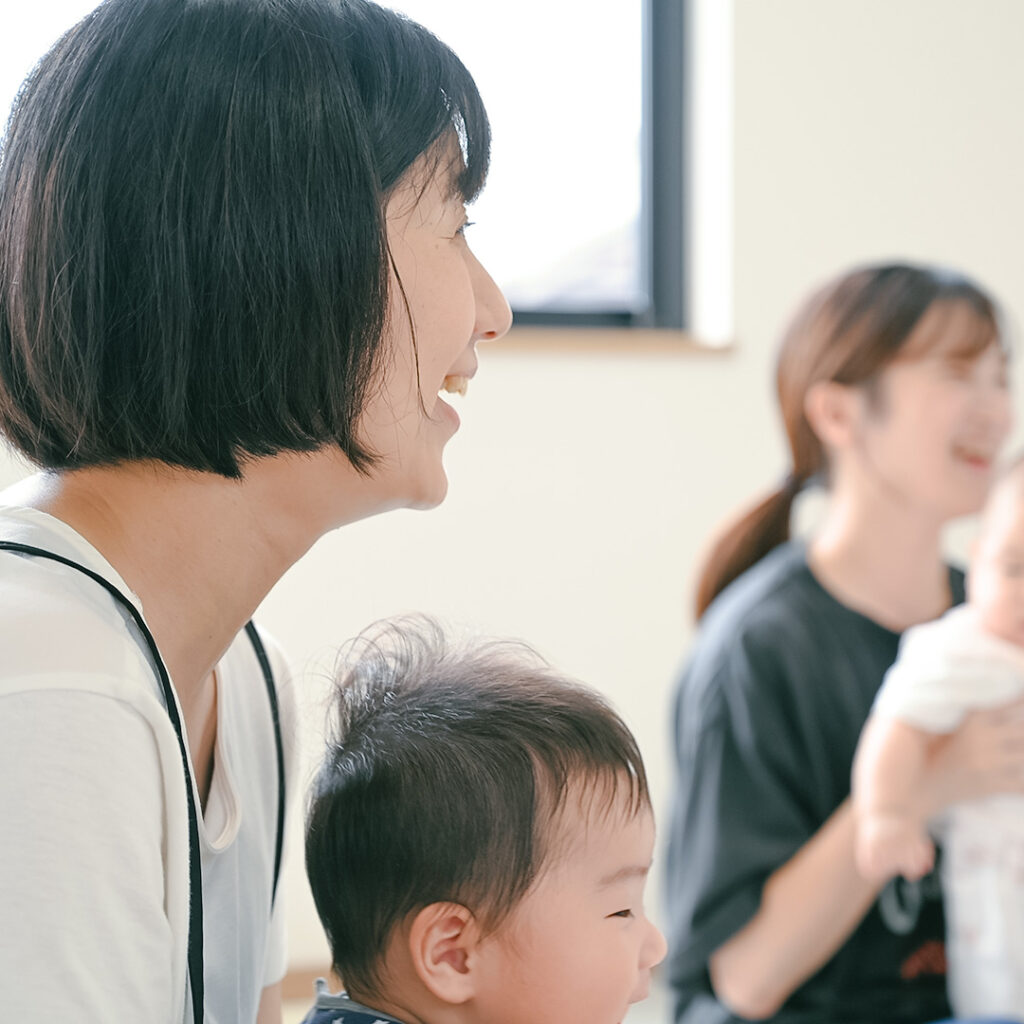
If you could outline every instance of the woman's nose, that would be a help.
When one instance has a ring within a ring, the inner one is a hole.
[[[473,257],[473,265],[471,269],[476,307],[476,324],[474,332],[474,340],[483,341],[496,341],[507,333],[512,323],[512,313],[504,294],[481,263]]]
[[[1010,393],[1005,386],[992,386],[983,390],[983,394],[979,396],[978,414],[987,420],[989,432],[997,438],[1000,443],[1006,439],[1012,429],[1014,416]]]

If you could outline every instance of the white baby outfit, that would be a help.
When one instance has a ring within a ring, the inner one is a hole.
[[[959,1017],[998,1016],[1024,1021],[1024,796],[1008,794],[953,805],[931,825],[942,846],[942,874],[947,920],[947,951],[950,1002]],[[954,731],[969,711],[998,707],[1024,695],[1024,649],[982,630],[977,610],[965,604],[949,611],[941,619],[907,630],[901,642],[898,659],[887,674],[874,705],[873,714],[894,718],[936,735]]]

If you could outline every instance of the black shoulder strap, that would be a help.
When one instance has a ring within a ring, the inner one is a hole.
[[[283,746],[277,695],[273,674],[265,648],[253,622],[249,621],[244,628],[253,647],[263,675],[269,700],[276,744],[278,790],[277,819],[277,829],[275,845],[275,857],[271,898],[271,910],[274,906],[281,863],[284,833],[286,782]]]
[[[0,541],[0,549],[36,556],[58,562],[79,571],[103,587],[129,614],[142,634],[154,662],[164,699],[167,712],[177,737],[185,778],[189,820],[189,846],[190,900],[188,943],[188,966],[195,1024],[202,1024],[204,1013],[203,933],[202,882],[197,811],[185,737],[169,676],[153,637],[137,608],[119,589],[102,576],[72,560],[41,548],[7,541]]]

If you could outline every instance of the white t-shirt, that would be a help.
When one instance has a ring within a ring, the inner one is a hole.
[[[73,568],[0,550],[0,1019],[14,1021],[192,1023],[187,967],[189,880],[188,815],[181,754],[146,647],[129,616],[102,587]],[[263,988],[280,980],[285,970],[284,902],[280,887],[272,917],[270,905],[277,822],[277,768],[269,699],[250,639],[241,633],[218,665],[217,737],[211,788],[199,825],[203,880],[205,1017],[208,1024],[253,1023]],[[77,561],[108,579],[142,610],[138,600],[100,553],[65,523],[34,510],[0,506],[0,538],[41,547]],[[289,783],[295,778],[294,701],[281,653],[266,644],[277,685]]]
[[[875,701],[873,713],[898,719],[923,730],[937,734],[955,731],[968,711],[996,707],[1024,694],[1024,649],[982,630],[976,609],[967,604],[953,608],[937,620],[907,629],[902,638],[897,659],[886,675]]]

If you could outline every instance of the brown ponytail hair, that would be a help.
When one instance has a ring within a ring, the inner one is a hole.
[[[1000,336],[999,315],[994,302],[979,286],[959,273],[936,267],[899,264],[884,264],[857,268],[834,279],[809,297],[797,312],[781,340],[776,371],[777,394],[793,465],[782,486],[729,526],[714,541],[699,577],[696,593],[696,619],[700,619],[717,594],[779,544],[789,539],[792,505],[798,493],[813,478],[824,478],[828,470],[826,453],[805,415],[805,399],[810,387],[821,381],[870,386],[900,351],[924,314],[935,302],[964,303],[976,314],[978,330],[971,344],[978,353]]]

